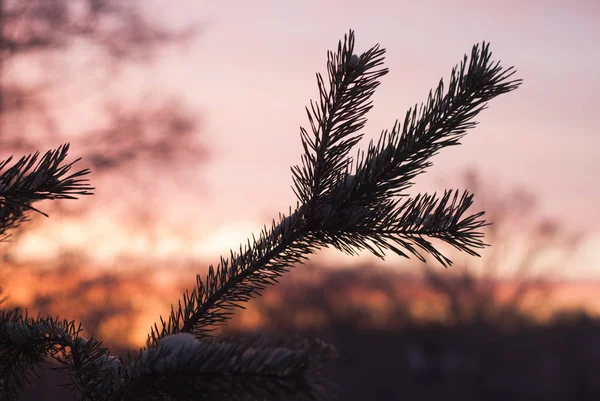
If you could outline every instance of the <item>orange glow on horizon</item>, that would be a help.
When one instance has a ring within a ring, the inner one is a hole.
[[[94,331],[109,343],[118,343],[136,349],[145,343],[150,327],[159,316],[168,317],[170,304],[177,301],[186,287],[191,290],[194,282],[193,269],[184,269],[179,272],[157,269],[142,273],[131,272],[112,277],[73,267],[37,272],[31,266],[3,267],[2,271],[12,271],[2,278],[5,295],[10,296],[4,307],[22,306],[29,309],[31,316],[40,311],[55,316],[81,321],[84,328],[90,329],[90,324],[100,324]],[[348,296],[329,300],[333,311],[341,316],[357,308],[368,311],[368,319],[361,323],[381,327],[388,327],[395,306],[410,301],[409,310],[415,318],[420,320],[445,319],[446,301],[430,290],[424,288],[416,281],[406,280],[401,277],[393,280],[393,292],[389,293],[380,288],[367,288],[358,281],[342,291]],[[308,288],[316,288],[325,276],[317,270],[304,272],[301,266],[282,278],[280,285],[268,287],[263,296],[246,303],[247,310],[239,310],[227,324],[230,329],[244,330],[261,329],[269,326],[269,322],[261,311],[263,307],[277,311],[280,306],[298,308],[293,316],[284,317],[297,328],[322,328],[328,324],[328,319],[323,310],[305,307],[304,302],[300,301]],[[583,308],[594,316],[600,316],[600,301],[596,296],[600,288],[600,283],[557,283],[550,302],[544,303],[544,308],[532,310],[537,319],[545,320],[557,308]],[[516,283],[500,282],[499,300],[504,299],[514,291]],[[366,273],[375,273],[377,268],[371,267]]]

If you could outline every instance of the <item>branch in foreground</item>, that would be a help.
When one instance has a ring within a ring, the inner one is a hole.
[[[512,67],[505,70],[491,60],[489,45],[474,45],[469,64],[466,56],[459,68],[452,71],[448,93],[444,94],[442,81],[434,95],[430,94],[426,105],[407,112],[402,130],[397,122],[390,134],[384,130],[377,147],[370,143],[367,155],[359,153],[355,174],[349,174],[352,160],[343,158],[360,136],[351,136],[364,125],[362,117],[377,81],[371,78],[382,76],[387,70],[373,69],[381,63],[383,51],[376,46],[361,55],[353,58],[353,31],[335,53],[329,53],[330,90],[326,90],[319,75],[317,79],[320,95],[320,109],[311,103],[312,113],[308,112],[315,140],[302,129],[301,136],[304,149],[303,168],[293,167],[295,192],[299,199],[296,210],[272,225],[269,231],[265,226],[258,238],[220,262],[215,270],[212,265],[204,282],[197,275],[197,287],[190,293],[186,291],[177,308],[173,307],[166,323],[161,317],[162,328],[154,325],[148,337],[147,346],[152,349],[167,335],[180,332],[189,332],[201,339],[211,334],[210,326],[225,322],[231,314],[230,310],[256,295],[295,264],[320,247],[332,245],[350,254],[356,253],[351,247],[365,248],[382,258],[385,248],[406,257],[399,245],[423,261],[415,246],[431,254],[445,266],[452,262],[437,251],[424,237],[437,238],[473,255],[477,255],[476,249],[485,246],[478,231],[487,222],[479,219],[484,213],[464,215],[473,198],[467,193],[449,203],[451,192],[447,192],[439,202],[434,195],[420,195],[403,203],[394,198],[407,196],[401,193],[413,184],[410,180],[433,164],[428,160],[442,148],[459,144],[459,139],[477,123],[471,121],[485,106],[485,102],[499,95],[517,89],[521,80],[510,81]],[[358,93],[362,95],[359,102],[349,100]]]
[[[87,184],[88,179],[78,178],[91,173],[87,168],[62,178],[80,158],[64,166],[60,166],[66,157],[70,145],[68,143],[61,146],[56,150],[46,152],[35,168],[32,169],[39,156],[39,152],[23,157],[11,167],[2,173],[0,177],[0,234],[4,233],[8,228],[17,227],[28,219],[24,215],[25,210],[33,210],[47,217],[49,216],[30,205],[34,202],[46,199],[78,199],[73,195],[93,195],[90,191],[95,189]],[[5,160],[0,162],[0,171],[4,169],[11,160],[12,156]],[[2,241],[10,236],[3,236]]]

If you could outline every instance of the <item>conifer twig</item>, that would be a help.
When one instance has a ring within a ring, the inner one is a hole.
[[[33,210],[47,217],[49,216],[30,205],[34,202],[45,199],[77,199],[74,195],[91,195],[94,188],[85,183],[89,180],[80,178],[90,173],[89,169],[81,170],[66,177],[62,178],[80,158],[64,166],[60,166],[67,154],[70,144],[66,143],[54,151],[46,152],[35,168],[31,170],[39,156],[39,152],[23,157],[19,161],[2,173],[0,177],[0,234],[4,233],[8,228],[15,227],[28,220],[23,213],[27,210]],[[7,160],[0,161],[0,170],[3,170],[12,159],[11,155]],[[5,241],[10,235],[0,238]]]
[[[365,125],[364,115],[371,108],[370,97],[387,69],[376,68],[383,62],[384,51],[376,45],[359,57],[354,54],[354,33],[350,31],[335,53],[328,52],[329,89],[325,88],[322,77],[317,74],[320,101],[307,110],[314,139],[301,127],[301,137],[304,150],[302,167],[293,167],[294,189],[299,201],[296,210],[285,218],[281,215],[278,226],[273,220],[270,231],[265,226],[258,238],[220,262],[216,269],[211,265],[204,282],[198,274],[196,288],[190,293],[186,291],[177,308],[173,307],[166,322],[161,318],[161,329],[155,324],[148,337],[147,347],[155,347],[164,336],[179,332],[189,332],[201,339],[211,334],[211,326],[225,322],[231,314],[230,310],[256,295],[294,265],[321,247],[331,245],[349,254],[356,254],[353,248],[366,249],[383,259],[385,248],[407,258],[409,253],[424,261],[417,248],[429,253],[446,267],[452,262],[437,250],[426,237],[436,238],[472,255],[478,255],[475,249],[485,247],[478,230],[487,223],[480,219],[484,212],[465,215],[473,200],[471,194],[446,191],[443,197],[424,194],[409,199],[403,192],[412,185],[411,180],[431,165],[429,159],[443,147],[457,145],[468,129],[477,125],[472,120],[492,98],[515,89],[521,84],[520,80],[508,80],[514,73],[512,67],[505,69],[492,62],[488,44],[474,45],[470,60],[465,56],[459,67],[453,68],[447,94],[442,80],[434,94],[430,93],[426,104],[407,111],[402,127],[397,121],[391,132],[383,131],[377,147],[370,143],[367,153],[359,152],[355,172],[349,173],[353,160],[345,156],[362,136],[355,132]]]
[[[31,374],[35,374],[35,367],[46,358],[50,357],[54,358],[71,344],[71,340],[76,337],[81,328],[75,328],[75,323],[52,318],[31,318],[19,308],[0,312],[0,400],[11,400],[21,394]],[[30,205],[34,202],[45,199],[77,199],[74,195],[91,195],[94,188],[86,184],[87,179],[77,178],[90,174],[87,168],[62,178],[78,160],[60,167],[67,154],[69,147],[68,142],[54,151],[47,151],[32,171],[40,152],[22,158],[0,175],[0,234],[4,234],[10,227],[16,227],[27,220],[23,213],[29,209],[49,216]],[[0,162],[0,170],[4,169],[12,159],[12,155],[7,160]],[[5,240],[11,235],[5,235],[1,240]]]

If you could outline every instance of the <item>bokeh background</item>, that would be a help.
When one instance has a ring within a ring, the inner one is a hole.
[[[308,126],[304,107],[318,96],[314,72],[325,73],[326,53],[352,28],[359,53],[378,43],[387,50],[386,64],[390,71],[378,89],[360,148],[404,116],[407,109],[422,101],[476,43],[489,40],[494,59],[506,67],[515,66],[524,83],[518,90],[495,99],[477,119],[481,124],[464,138],[461,146],[442,150],[427,173],[417,178],[411,194],[457,188],[476,192],[474,211],[484,210],[494,224],[485,231],[488,247],[478,260],[445,248],[456,263],[452,268],[390,256],[384,262],[367,253],[354,258],[326,248],[292,271],[235,315],[222,332],[279,331],[324,338],[338,347],[340,358],[330,371],[340,386],[340,400],[360,399],[376,393],[379,400],[447,398],[476,399],[597,399],[600,394],[599,292],[600,268],[598,120],[600,101],[600,7],[596,1],[376,1],[252,1],[1,0],[0,157],[20,156],[71,142],[69,161],[82,157],[75,167],[90,168],[95,194],[73,201],[42,201],[36,206],[51,216],[31,215],[31,221],[12,231],[9,241],[1,245],[0,284],[8,298],[3,305],[81,321],[87,333],[100,335],[116,354],[143,346],[150,327],[209,266],[296,203],[289,166],[300,163],[299,125]],[[69,395],[53,385],[65,379],[47,372],[28,389],[27,399],[67,399]]]

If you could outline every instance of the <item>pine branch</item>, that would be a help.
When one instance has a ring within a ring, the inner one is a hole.
[[[339,173],[347,167],[349,160],[345,158],[350,149],[362,139],[362,134],[350,136],[365,126],[366,121],[365,115],[372,107],[371,97],[380,83],[378,79],[389,72],[387,68],[374,69],[383,63],[384,50],[377,45],[373,47],[359,57],[354,54],[354,35],[351,30],[349,36],[344,35],[344,43],[339,42],[337,53],[328,52],[328,61],[329,91],[326,90],[321,74],[316,74],[320,98],[319,107],[311,100],[311,110],[305,108],[315,139],[311,138],[305,129],[300,127],[302,144],[305,152],[302,156],[304,170],[296,166],[291,169],[295,185],[295,192],[301,203],[315,203],[323,189],[332,186]],[[311,204],[310,211],[314,214],[314,204]]]
[[[82,327],[76,328],[74,322],[62,321],[48,317],[43,319],[39,316],[35,319],[28,317],[26,309],[25,314],[19,308],[8,311],[0,311],[0,400],[13,400],[22,395],[24,388],[32,374],[37,374],[35,370],[46,358],[55,358],[59,352],[63,352],[65,347],[71,346],[71,339],[80,332]]]
[[[483,247],[482,236],[477,230],[486,224],[481,218],[483,211],[463,218],[473,199],[466,191],[459,199],[449,191],[438,201],[436,196],[420,195],[401,204],[395,198],[412,184],[410,180],[432,164],[429,159],[442,148],[459,144],[458,140],[477,123],[471,121],[485,106],[486,101],[517,88],[521,80],[506,81],[514,73],[490,62],[489,45],[474,46],[468,66],[466,55],[459,70],[453,69],[448,93],[443,95],[443,81],[439,85],[434,96],[430,93],[426,106],[407,112],[402,132],[397,121],[391,132],[383,131],[377,147],[370,143],[367,155],[359,152],[356,171],[353,176],[348,172],[353,160],[343,158],[361,136],[348,137],[365,124],[364,114],[372,106],[367,102],[377,84],[376,80],[388,70],[371,71],[373,67],[381,64],[384,51],[376,46],[359,57],[353,55],[354,34],[351,30],[335,55],[329,53],[330,92],[325,91],[321,76],[317,75],[321,101],[319,110],[311,101],[312,114],[306,109],[315,139],[311,139],[305,130],[301,128],[301,137],[304,150],[303,167],[292,168],[299,204],[287,217],[281,216],[278,226],[273,220],[271,230],[263,229],[259,238],[226,259],[222,258],[215,271],[212,265],[204,282],[197,275],[197,285],[191,294],[186,291],[177,308],[173,307],[166,323],[161,317],[161,329],[155,324],[148,337],[147,346],[154,349],[165,336],[180,332],[192,333],[202,339],[213,331],[209,327],[226,321],[231,314],[230,310],[256,295],[295,263],[301,262],[319,247],[331,245],[347,253],[355,254],[353,247],[369,250],[380,257],[384,256],[383,249],[389,249],[402,256],[408,255],[392,242],[424,261],[417,247],[431,254],[446,267],[452,262],[436,250],[424,236],[437,238],[473,255],[477,255],[475,249]],[[351,101],[351,95],[359,99]]]
[[[399,245],[424,263],[425,257],[417,250],[415,246],[430,254],[444,266],[447,267],[452,264],[451,260],[440,253],[426,237],[437,238],[473,256],[480,256],[475,250],[486,246],[481,239],[483,235],[478,229],[488,224],[483,220],[477,220],[485,213],[481,212],[466,217],[462,217],[471,205],[473,196],[465,191],[459,199],[457,193],[450,190],[445,192],[443,197],[438,199],[437,195],[419,194],[415,198],[386,200],[370,209],[362,206],[355,206],[351,208],[341,208],[329,216],[326,230],[332,235],[330,241],[335,248],[351,255],[358,255],[353,248],[366,249],[383,260],[385,256],[385,249],[391,250],[398,255],[408,258],[408,254],[392,244]]]
[[[515,90],[523,80],[508,80],[516,71],[511,67],[504,69],[499,66],[499,61],[494,64],[491,60],[489,45],[484,42],[482,46],[477,45],[473,47],[469,63],[466,55],[460,65],[453,68],[450,79],[448,93],[444,94],[444,83],[441,79],[434,95],[430,90],[426,105],[421,104],[417,113],[417,106],[407,111],[402,129],[397,120],[391,132],[384,131],[376,147],[371,141],[366,157],[364,152],[359,151],[355,186],[361,187],[365,191],[358,191],[357,196],[369,195],[378,198],[399,195],[413,184],[411,180],[433,164],[428,160],[444,147],[459,145],[459,140],[471,129],[478,125],[472,119],[487,107],[487,102],[496,96]]]
[[[79,396],[78,400],[110,401],[115,399],[115,393],[121,386],[119,373],[121,366],[121,359],[108,355],[108,349],[102,346],[102,341],[93,337],[88,340],[79,336],[70,336],[69,341],[70,353],[63,353],[60,358],[55,358],[62,366],[54,369],[61,370],[67,370],[73,383],[63,385]]]
[[[32,374],[37,374],[35,369],[46,357],[57,358],[57,354],[72,344],[72,339],[81,329],[75,329],[74,323],[51,318],[29,318],[25,309],[25,314],[19,309],[0,312],[0,399],[12,400],[22,394],[24,387]],[[79,159],[60,167],[67,154],[70,144],[66,143],[55,151],[48,151],[32,170],[40,152],[22,158],[0,175],[0,234],[4,233],[8,228],[17,226],[28,219],[23,214],[29,209],[48,216],[30,205],[34,202],[45,199],[77,199],[74,195],[92,195],[87,191],[95,189],[84,183],[89,180],[77,178],[90,173],[87,168],[62,178]],[[0,170],[4,169],[12,159],[12,156],[0,163]],[[3,241],[10,236],[3,236]]]
[[[79,394],[79,400],[113,400],[116,389],[120,388],[118,372],[119,360],[108,355],[107,349],[101,347],[102,341],[92,338],[88,341],[78,335],[82,330],[81,325],[76,326],[74,321],[61,321],[50,317],[33,319],[22,313],[20,308],[0,313],[0,400],[13,400],[22,395],[31,375],[38,373],[34,370],[46,359],[51,358],[63,365],[55,369],[68,371],[73,383],[64,386]]]
[[[28,220],[23,213],[28,210],[33,210],[47,217],[49,216],[30,205],[34,202],[45,199],[77,199],[74,195],[91,195],[94,188],[85,183],[89,180],[77,178],[91,173],[88,169],[81,170],[66,177],[62,178],[80,158],[64,166],[60,166],[67,155],[70,146],[68,142],[54,151],[46,152],[35,168],[31,170],[38,158],[39,152],[23,157],[0,176],[0,234],[4,233],[8,228],[15,227]],[[12,159],[12,155],[6,160],[0,162],[0,170],[3,170]],[[10,235],[0,238],[5,241]]]
[[[190,334],[180,333],[163,338],[157,348],[144,350],[135,362],[129,364],[124,377],[123,394],[127,394],[130,399],[223,400],[305,400],[309,399],[326,400],[330,385],[320,373],[324,362],[336,357],[335,349],[318,340],[310,344],[297,338],[269,338],[257,335],[248,335],[207,339],[200,341]]]

